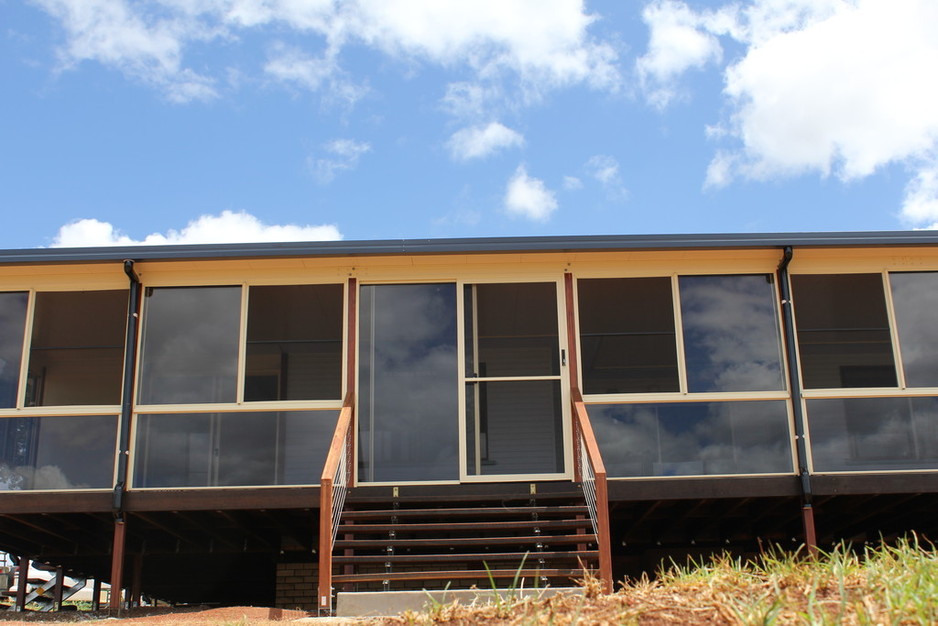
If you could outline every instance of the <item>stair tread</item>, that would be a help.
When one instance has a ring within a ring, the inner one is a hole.
[[[530,544],[541,542],[546,544],[559,543],[557,544],[595,543],[596,539],[594,534],[572,535],[535,535],[513,536],[479,537],[436,538],[422,539],[367,539],[339,540],[335,542],[335,549],[353,549],[358,548],[396,546],[405,547],[455,546],[464,545],[469,546],[490,544],[495,545]]]
[[[529,577],[571,577],[583,575],[583,569],[576,568],[574,569],[524,569],[456,570],[434,571],[351,574],[336,575],[331,578],[334,584],[358,582],[389,581],[457,579],[475,579]]]
[[[388,562],[395,563],[440,562],[447,561],[467,562],[478,561],[516,561],[520,563],[523,558],[527,564],[542,558],[553,560],[567,560],[579,558],[585,560],[597,559],[599,554],[598,550],[564,551],[532,552],[525,553],[513,552],[487,552],[431,554],[355,555],[333,557],[333,564],[378,563]]]
[[[472,516],[487,517],[509,515],[525,515],[533,513],[542,514],[588,514],[588,508],[584,505],[564,505],[562,506],[518,506],[504,507],[500,506],[484,507],[422,508],[345,510],[342,514],[342,519],[367,519],[397,517],[443,517]]]
[[[567,519],[563,520],[536,520],[450,522],[363,524],[339,524],[338,533],[365,532],[386,532],[391,530],[409,532],[443,530],[464,530],[469,531],[506,529],[561,528],[584,528],[591,527],[591,521],[587,519]]]

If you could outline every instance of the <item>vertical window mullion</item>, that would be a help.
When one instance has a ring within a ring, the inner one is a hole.
[[[675,330],[675,349],[676,353],[680,393],[684,395],[688,394],[687,372],[684,348],[683,325],[681,311],[681,303],[679,289],[678,274],[671,274],[672,302]]]
[[[241,405],[244,401],[245,373],[247,330],[247,321],[249,289],[248,285],[243,283],[241,286],[241,311],[239,333],[238,358],[237,372],[236,403]]]
[[[16,408],[23,408],[25,405],[26,393],[29,375],[29,359],[31,347],[33,330],[33,321],[35,309],[36,293],[36,289],[30,289],[28,297],[21,356],[20,362],[19,383],[17,393]]]
[[[889,272],[883,271],[883,287],[891,338],[893,349],[893,354],[897,375],[899,389],[905,389],[907,388],[899,338],[898,329]]]

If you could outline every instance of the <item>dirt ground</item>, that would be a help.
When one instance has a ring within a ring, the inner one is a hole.
[[[112,616],[106,611],[93,612],[85,611],[66,611],[55,613],[43,613],[35,612],[17,613],[0,611],[0,623],[9,624],[79,623],[84,624],[123,626],[158,626],[174,624],[183,624],[187,626],[240,626],[245,625],[282,626],[295,620],[313,616],[303,611],[258,607],[227,607],[219,608],[197,607],[161,607],[151,608],[147,607],[124,611],[118,616]],[[323,624],[330,623],[340,623],[340,620],[321,620]]]

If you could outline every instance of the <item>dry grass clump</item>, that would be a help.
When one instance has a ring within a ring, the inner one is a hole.
[[[438,605],[423,613],[408,612],[381,622],[385,624],[448,624],[455,625],[484,623],[512,625],[623,624],[653,625],[662,624],[764,624],[927,625],[938,624],[938,557],[933,546],[922,546],[915,536],[894,544],[855,550],[843,545],[814,559],[802,554],[769,553],[750,563],[723,554],[704,563],[670,567],[655,580],[642,579],[624,582],[615,594],[602,595],[595,577],[583,581],[585,594],[506,600],[480,606],[464,606],[457,603]]]

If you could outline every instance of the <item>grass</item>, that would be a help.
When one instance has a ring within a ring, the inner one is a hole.
[[[387,624],[558,624],[704,624],[771,625],[807,624],[830,625],[938,625],[938,555],[933,547],[912,536],[894,543],[854,549],[844,544],[813,559],[802,553],[770,552],[750,562],[724,554],[703,562],[674,565],[659,573],[654,581],[647,578],[624,581],[616,593],[602,595],[599,581],[589,575],[581,582],[585,594],[536,598],[521,598],[482,606],[438,605],[423,613],[411,612],[382,621]]]

